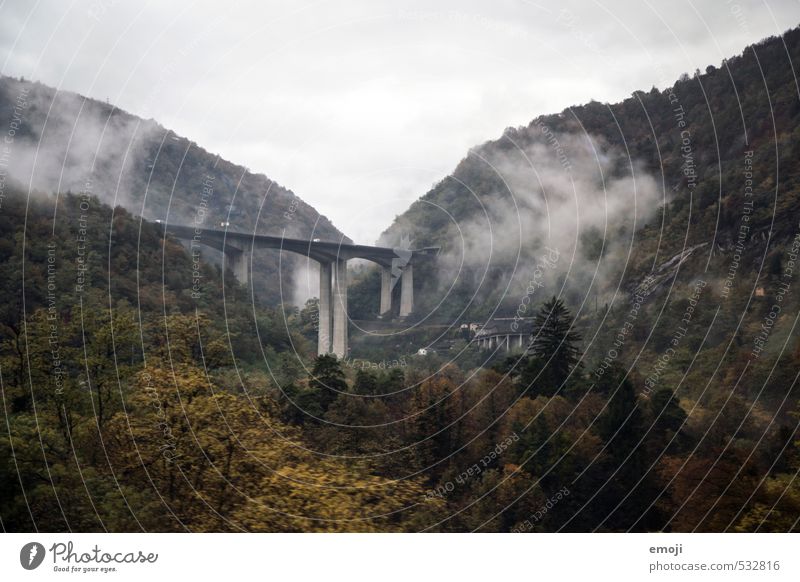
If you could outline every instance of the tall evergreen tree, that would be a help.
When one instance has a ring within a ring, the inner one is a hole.
[[[302,402],[308,408],[303,408],[311,415],[317,417],[322,416],[339,394],[346,392],[348,387],[340,361],[333,355],[322,355],[317,358],[309,378],[308,391],[303,395]]]
[[[624,377],[608,399],[606,411],[598,420],[597,427],[599,435],[605,443],[607,459],[606,470],[609,471],[597,500],[604,514],[603,525],[617,531],[631,529],[637,531],[651,531],[660,529],[663,525],[663,518],[654,503],[660,492],[652,472],[648,470],[650,459],[647,453],[647,442],[639,442],[647,432],[647,424],[633,385],[629,377]]]
[[[545,392],[554,392],[566,382],[570,372],[578,363],[580,356],[579,344],[582,338],[579,333],[573,330],[573,318],[561,299],[554,296],[543,305],[534,320],[534,337],[531,345],[530,352],[533,357],[539,359],[545,367],[542,377],[548,385]]]

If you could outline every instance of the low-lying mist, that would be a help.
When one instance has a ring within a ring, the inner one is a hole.
[[[9,118],[14,119],[14,111],[18,112],[18,127],[9,146],[9,177],[31,190],[49,193],[69,191],[95,195],[104,203],[132,208],[141,207],[143,192],[138,192],[132,180],[132,171],[141,169],[146,157],[145,145],[157,136],[158,126],[154,123],[141,120],[75,94],[55,91],[38,83],[22,82],[3,78],[4,108],[12,107]]]
[[[625,151],[599,137],[575,133],[557,133],[541,122],[534,122],[527,130],[508,130],[502,139],[473,149],[455,171],[395,222],[383,237],[383,244],[392,244],[403,233],[411,233],[416,242],[443,246],[434,272],[435,286],[422,282],[435,297],[420,297],[427,311],[442,310],[449,318],[471,307],[481,314],[512,315],[523,297],[534,292],[540,295],[533,303],[538,303],[545,293],[561,293],[580,303],[591,293],[593,301],[618,287],[630,252],[636,241],[636,231],[652,219],[665,200],[665,192],[653,176]]]

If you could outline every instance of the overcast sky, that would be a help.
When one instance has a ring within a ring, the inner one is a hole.
[[[498,137],[507,126],[525,125],[535,116],[592,100],[615,102],[637,89],[664,88],[684,72],[716,64],[765,36],[778,34],[800,22],[800,4],[795,0],[554,2],[518,0],[410,2],[398,0],[316,2],[284,1],[137,2],[117,0],[9,0],[0,3],[0,61],[4,75],[22,76],[113,103],[130,112],[157,121],[227,159],[263,173],[298,194],[358,242],[370,243],[412,202],[455,167],[471,146]]]

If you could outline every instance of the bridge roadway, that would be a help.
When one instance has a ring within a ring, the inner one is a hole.
[[[304,255],[321,263],[339,260],[363,259],[391,268],[393,260],[404,257],[407,252],[410,256],[433,255],[438,253],[437,247],[414,250],[407,250],[394,248],[364,245],[358,245],[342,242],[321,241],[317,239],[309,240],[225,230],[170,224],[166,229],[168,233],[180,239],[189,240],[226,252],[225,245],[232,244],[238,250],[246,248],[263,249],[277,249]]]

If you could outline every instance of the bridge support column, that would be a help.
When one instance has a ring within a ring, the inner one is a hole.
[[[401,290],[400,309],[399,313],[400,317],[405,317],[411,314],[413,310],[413,265],[409,262],[403,269],[401,277]]]
[[[379,315],[383,316],[391,311],[392,294],[391,283],[391,268],[383,266],[381,268],[381,285],[380,306]]]
[[[241,284],[247,284],[249,280],[250,251],[227,245],[224,251],[226,261],[238,282]]]
[[[333,319],[333,353],[340,359],[347,356],[348,348],[348,325],[347,302],[347,260],[337,259],[334,264]]]
[[[318,355],[325,355],[331,352],[332,328],[331,293],[332,279],[332,272],[331,263],[327,262],[320,262],[320,286],[318,312]]]

